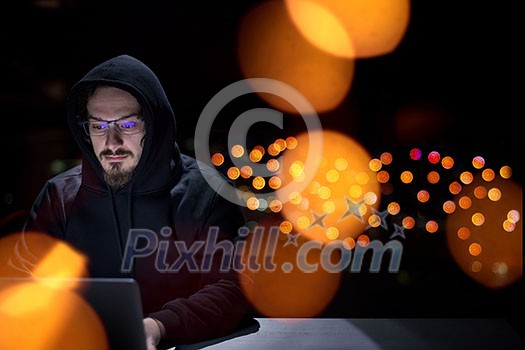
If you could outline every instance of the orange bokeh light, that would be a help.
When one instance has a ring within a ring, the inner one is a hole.
[[[461,207],[465,210],[456,211],[447,217],[446,226],[448,247],[459,267],[469,276],[481,284],[491,288],[499,288],[510,285],[522,277],[523,270],[522,225],[517,225],[509,231],[509,213],[522,213],[522,187],[511,180],[496,177],[491,182],[502,196],[496,201],[490,199],[490,189],[487,196],[460,197],[459,202],[461,206],[461,199],[469,198],[471,202],[469,206]],[[471,184],[465,186],[466,192],[474,192],[478,188],[484,187],[487,183],[482,174],[477,173]],[[480,168],[486,165],[478,158],[476,165]]]
[[[23,234],[12,234],[5,237],[0,240],[0,256],[4,259],[10,260],[10,263],[3,261],[0,267],[0,276],[29,277],[51,277],[56,278],[87,277],[87,258],[66,243],[51,236],[37,232],[28,231]]]
[[[214,153],[211,158],[212,162],[215,166],[219,166],[223,164],[224,162],[224,156],[220,153]]]
[[[410,15],[410,0],[348,0],[344,1],[332,0],[286,0],[287,9],[293,21],[304,37],[314,45],[327,52],[337,56],[356,58],[373,57],[390,53],[396,48],[406,32]]]
[[[404,218],[403,217],[402,223],[403,227],[407,229],[411,229],[414,228],[415,224],[415,221],[413,217],[408,216]]]
[[[278,1],[270,1],[259,4],[246,13],[240,23],[238,34],[238,55],[241,72],[245,78],[267,78],[274,79],[292,86],[307,99],[317,112],[323,112],[331,110],[338,106],[346,96],[350,88],[354,73],[354,60],[337,57],[318,49],[305,39],[298,30],[288,15],[285,4]],[[260,97],[268,103],[279,110],[293,114],[298,114],[297,109],[287,101],[286,92],[282,91],[276,94],[260,93]],[[287,139],[287,148],[291,147]]]
[[[240,175],[241,174],[240,170],[236,167],[230,167],[227,172],[227,177],[233,180],[237,179]]]
[[[61,349],[98,349],[102,350],[109,349],[108,341],[102,324],[96,313],[79,294],[70,289],[71,285],[67,283],[63,285],[55,283],[47,283],[36,279],[18,283],[6,288],[0,289],[0,328],[2,332],[0,339],[0,349],[39,349],[48,350]]]
[[[20,278],[0,286],[0,328],[2,332],[0,339],[0,349],[108,349],[108,342],[102,323],[95,312],[75,290],[76,285],[74,277],[87,277],[87,259],[65,242],[38,232],[26,232],[22,234],[11,234],[0,239],[0,276]]]
[[[312,317],[321,313],[331,301],[339,288],[341,280],[341,272],[334,272],[324,268],[321,264],[321,254],[324,250],[322,244],[310,248],[306,251],[302,250],[309,241],[301,235],[295,237],[295,243],[291,243],[292,232],[284,234],[272,230],[272,227],[278,227],[279,218],[268,216],[258,222],[258,227],[248,236],[243,257],[244,269],[240,275],[241,284],[249,301],[262,314],[268,317]],[[315,269],[305,271],[300,261],[306,262],[310,268],[316,265]],[[333,251],[333,259],[338,260],[337,250]],[[269,261],[273,262],[273,267],[269,266]],[[252,268],[257,263],[260,268]]]

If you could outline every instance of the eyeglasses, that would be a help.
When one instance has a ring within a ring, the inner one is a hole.
[[[82,127],[87,136],[102,136],[106,135],[109,130],[110,125],[114,125],[116,129],[120,134],[125,135],[132,135],[140,133],[144,130],[144,120],[140,117],[136,115],[126,116],[110,121],[105,121],[92,118],[81,122]]]

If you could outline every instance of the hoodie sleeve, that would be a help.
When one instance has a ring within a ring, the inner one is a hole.
[[[62,212],[61,205],[62,201],[60,201],[54,190],[54,186],[52,182],[47,182],[38,195],[33,204],[30,211],[29,216],[24,226],[23,231],[26,232],[38,232],[48,234],[57,237],[63,237],[65,218],[61,213]]]
[[[249,304],[245,296],[237,271],[230,267],[226,272],[221,268],[222,254],[213,254],[213,261],[209,272],[201,272],[201,276],[198,291],[187,298],[180,298],[167,302],[160,311],[148,315],[162,322],[166,329],[166,340],[171,344],[189,344],[223,336],[235,330],[249,312]],[[238,207],[216,194],[208,215],[207,227],[216,226],[221,229],[217,241],[227,240],[236,243],[238,228],[244,224],[244,216]],[[203,235],[208,233],[202,231]]]

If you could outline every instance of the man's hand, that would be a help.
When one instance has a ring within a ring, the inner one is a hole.
[[[147,317],[143,319],[144,328],[146,340],[147,350],[157,350],[157,346],[161,339],[164,332],[163,325],[158,321],[152,318]]]

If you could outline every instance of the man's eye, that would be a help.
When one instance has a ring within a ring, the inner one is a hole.
[[[107,123],[93,123],[95,124],[91,124],[91,129],[98,130],[102,130],[107,129],[108,126]]]
[[[132,121],[125,121],[127,122],[122,122],[120,125],[121,128],[124,129],[131,129],[135,127],[136,126],[136,122]]]

